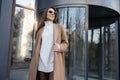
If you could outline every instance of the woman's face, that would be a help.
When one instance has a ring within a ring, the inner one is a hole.
[[[55,9],[49,8],[47,12],[47,20],[52,21],[56,18],[55,17],[56,14],[54,10]]]

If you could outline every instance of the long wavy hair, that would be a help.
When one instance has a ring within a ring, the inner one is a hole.
[[[38,27],[36,31],[35,37],[36,39],[36,35],[39,30],[46,25],[45,24],[44,22],[47,20],[47,13],[50,8],[51,8],[56,12],[55,16],[55,20],[54,18],[53,23],[57,23],[57,15],[58,17],[57,13],[57,9],[53,7],[50,7],[48,8],[44,11],[43,16],[42,16],[40,21],[38,23]]]

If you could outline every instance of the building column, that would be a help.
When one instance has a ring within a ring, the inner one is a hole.
[[[10,37],[10,31],[11,27],[12,15],[13,7],[12,9],[14,0],[1,0],[0,3],[1,1],[0,6],[1,10],[0,8],[1,12],[0,10],[0,80],[8,80],[9,74],[9,67],[11,66],[8,65],[10,58],[9,60],[10,56],[9,58],[10,54],[9,55],[10,48],[9,47],[10,43],[9,45]]]

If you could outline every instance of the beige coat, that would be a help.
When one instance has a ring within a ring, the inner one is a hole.
[[[63,26],[59,24],[55,24],[53,25],[54,27],[54,43],[56,43],[60,44],[60,51],[58,52],[54,52],[54,71],[53,80],[65,80],[65,63],[64,56],[64,52],[68,47],[68,42],[66,33]],[[41,28],[38,32],[36,36],[35,46],[33,56],[30,64],[29,75],[29,80],[37,80],[37,73],[38,63],[39,57],[40,47],[41,39],[41,35],[43,31],[43,28]]]

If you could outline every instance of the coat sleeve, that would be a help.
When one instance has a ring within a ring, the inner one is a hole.
[[[60,48],[60,52],[63,52],[67,49],[69,44],[68,41],[67,37],[66,32],[63,26],[61,24],[61,41]]]

